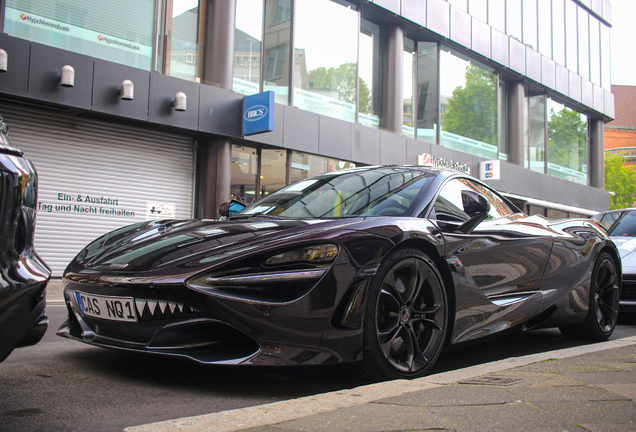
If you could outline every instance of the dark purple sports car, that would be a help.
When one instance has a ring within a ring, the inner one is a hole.
[[[558,326],[565,335],[599,341],[607,339],[615,328],[621,282],[621,263],[617,249],[598,224],[586,219],[550,221],[540,216],[528,217],[493,189],[460,172],[427,167],[385,166],[333,172],[294,183],[222,220],[169,220],[140,223],[114,231],[89,244],[69,265],[65,273],[65,297],[70,315],[57,334],[98,346],[130,351],[184,357],[201,363],[243,365],[296,365],[359,362],[364,373],[375,379],[418,377],[428,373],[443,348],[506,331]],[[237,202],[222,206],[224,216]]]

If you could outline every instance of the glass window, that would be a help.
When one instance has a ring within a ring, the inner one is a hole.
[[[356,122],[357,86],[357,69],[359,26],[359,15],[354,6],[344,1],[316,0],[296,2],[294,86],[294,107],[351,122]]]
[[[608,26],[601,23],[600,27],[601,47],[601,73],[602,87],[609,91],[611,90],[610,57],[611,48],[610,47],[610,30]]]
[[[260,78],[262,35],[263,5],[263,0],[236,0],[236,14],[234,60],[233,91],[245,95],[255,94],[260,92]]]
[[[577,14],[577,6],[572,0],[567,0],[565,4],[566,44],[566,67],[574,72],[578,73],[578,45]]]
[[[445,48],[440,53],[440,81],[441,103],[442,107],[440,144],[446,147],[463,151],[475,155],[498,160],[498,76],[484,66],[479,65],[469,59],[450,52]]]
[[[262,149],[260,157],[260,199],[280,189],[286,185],[286,167],[287,151],[285,150]]]
[[[522,5],[521,0],[508,0],[506,4],[506,31],[508,35],[515,39],[519,41],[523,41],[522,26]]]
[[[528,215],[536,215],[545,216],[546,209],[543,207],[538,206],[534,205],[528,205]]]
[[[568,218],[569,217],[568,213],[563,211],[552,209],[547,209],[547,218],[551,220],[555,220]]]
[[[564,0],[552,0],[552,38],[553,60],[561,65],[565,65],[565,17]]]
[[[627,211],[623,212],[616,212],[608,213],[606,217],[603,218],[602,224],[607,230],[609,235],[613,237],[621,236],[624,237],[636,237],[636,212],[632,211]]]
[[[498,104],[498,119],[499,117],[498,126],[498,158],[507,162],[507,157],[509,149],[507,135],[508,137],[508,95],[505,81],[500,79],[499,81]]]
[[[199,13],[198,0],[174,0],[172,3],[172,16],[166,20],[166,34],[165,59],[164,74],[191,81],[199,81],[201,76],[200,71],[200,47],[197,43]]]
[[[433,144],[436,144],[436,136],[438,117],[438,44],[429,42],[417,42],[417,61],[417,139]]]
[[[537,51],[538,46],[537,31],[537,0],[524,0],[523,3],[523,43]]]
[[[601,86],[601,62],[600,45],[601,41],[600,28],[600,23],[595,17],[589,17],[590,29],[590,35],[589,39],[590,43],[590,80],[595,84]]]
[[[511,207],[500,197],[488,188],[480,184],[467,179],[452,179],[443,186],[441,191],[434,204],[434,213],[430,216],[437,220],[451,222],[456,222],[461,223],[469,220],[470,216],[465,212],[463,206],[462,191],[466,190],[479,193],[487,199],[490,205],[490,208],[487,220],[497,219],[518,212]]]
[[[413,104],[413,90],[415,70],[417,66],[417,54],[414,48],[415,44],[414,41],[405,38],[404,45],[405,48],[403,54],[403,87],[402,91],[403,101],[403,135],[410,138],[415,138],[413,119],[414,121]]]
[[[329,158],[294,151],[292,154],[291,173],[291,182],[293,183],[317,175],[329,172],[352,168],[356,167],[355,163]]]
[[[263,60],[264,62],[263,91],[273,91],[275,94],[275,102],[281,104],[287,105],[289,101],[290,69],[289,64],[290,59],[291,21],[289,18],[291,9],[291,0],[266,0],[265,7],[265,23],[263,48],[264,52]]]
[[[539,52],[548,58],[552,58],[552,9],[550,0],[542,0],[538,2],[538,44]]]
[[[468,9],[469,14],[485,23],[489,22],[488,21],[488,2],[481,0],[469,0],[468,4],[469,10]]]
[[[358,67],[359,79],[359,104],[358,123],[374,128],[379,128],[380,122],[379,115],[381,111],[380,72],[380,30],[379,26],[366,20],[361,20],[361,25],[359,43],[359,63]]]
[[[488,23],[493,27],[500,31],[505,33],[506,29],[506,0],[489,0],[488,5]]]
[[[527,163],[526,168],[536,172],[545,173],[545,152],[546,110],[546,96],[542,93],[541,95],[531,96],[527,98],[528,106],[528,152],[526,156]]]
[[[117,0],[87,3],[86,0],[56,0],[40,1],[6,0],[4,32],[15,37],[125,65],[151,71],[152,63],[155,17],[155,0],[150,0],[132,2],[124,0]],[[122,10],[130,13],[122,14]]]
[[[258,161],[257,150],[254,148],[236,145],[232,145],[231,154],[231,198],[250,204],[256,200],[258,165]]]
[[[589,33],[589,15],[582,7],[577,7],[578,13],[578,45],[579,75],[587,79],[590,79],[590,56]]]
[[[587,184],[587,116],[565,106],[551,99],[547,99],[548,132],[547,161],[548,174],[581,184]]]
[[[256,213],[295,218],[352,217],[363,216],[412,216],[422,196],[430,184],[434,176],[426,173],[395,168],[385,168],[371,171],[356,171],[337,174],[326,174],[293,184],[265,198],[254,205],[243,210],[237,218]]]

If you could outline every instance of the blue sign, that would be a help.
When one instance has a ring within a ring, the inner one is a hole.
[[[243,117],[242,121],[243,127],[243,135],[251,135],[266,132],[274,131],[274,106],[275,94],[272,90],[265,92],[244,97],[243,102]]]

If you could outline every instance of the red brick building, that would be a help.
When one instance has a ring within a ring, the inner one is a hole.
[[[612,85],[612,92],[615,97],[615,119],[605,125],[604,132],[604,146],[605,154],[611,154],[622,155],[625,161],[625,165],[636,167],[636,86],[616,85]]]

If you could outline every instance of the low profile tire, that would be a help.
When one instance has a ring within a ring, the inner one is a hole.
[[[432,260],[420,251],[415,249],[406,248],[395,251],[383,262],[371,285],[365,312],[364,329],[364,348],[362,371],[369,379],[380,380],[420,377],[427,374],[437,359],[443,347],[448,325],[448,312],[447,297],[441,276]]]
[[[620,275],[614,260],[608,252],[603,252],[598,256],[593,269],[590,290],[589,310],[585,320],[581,324],[558,327],[565,337],[595,341],[606,341],[614,331],[617,321],[618,315],[620,288]]]

